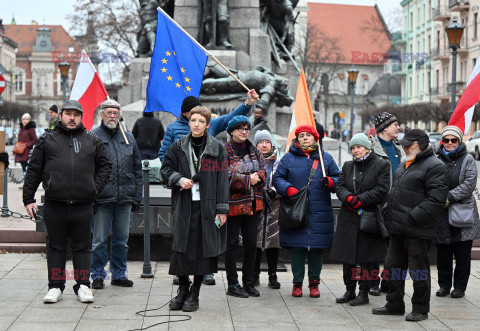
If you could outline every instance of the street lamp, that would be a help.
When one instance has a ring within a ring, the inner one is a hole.
[[[354,89],[359,71],[355,68],[355,65],[351,65],[353,66],[347,71],[348,73],[348,77],[349,83],[351,86],[351,103],[350,122],[350,137],[353,137],[353,126],[354,106]]]
[[[59,68],[61,73],[62,85],[63,99],[63,103],[66,103],[67,84],[68,73],[70,68],[70,64],[66,62],[64,62],[59,64]]]
[[[452,50],[452,82],[451,89],[452,87],[451,94],[451,107],[449,117],[451,117],[453,113],[455,108],[456,94],[456,73],[457,51],[460,47],[460,43],[464,28],[464,26],[461,26],[457,21],[457,16],[454,16],[450,25],[448,25],[445,29],[449,42],[449,46]]]

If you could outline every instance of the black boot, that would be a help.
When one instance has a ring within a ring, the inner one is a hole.
[[[281,285],[278,281],[278,279],[276,273],[271,273],[273,274],[269,275],[269,282],[268,287],[270,287],[272,289],[280,289]]]
[[[169,303],[169,308],[173,310],[181,310],[187,297],[189,294],[189,285],[179,285],[179,287],[177,291],[177,296],[171,300],[170,305]]]
[[[347,303],[351,300],[352,300],[356,298],[355,290],[348,290],[347,288],[347,290],[343,296],[338,298],[336,298],[336,302],[339,303]]]
[[[360,290],[360,291],[357,297],[349,302],[349,303],[351,306],[355,306],[364,305],[369,303],[368,290]]]
[[[187,298],[184,303],[183,306],[182,310],[185,312],[192,312],[196,311],[199,307],[199,296],[200,286],[192,285],[192,286],[189,293]]]

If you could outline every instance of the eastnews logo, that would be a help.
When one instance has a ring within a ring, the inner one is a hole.
[[[52,273],[51,280],[76,280],[74,281],[83,280],[88,280],[90,276],[90,270],[80,270],[76,269],[70,270],[66,270],[59,268],[51,268]],[[127,271],[123,272],[118,272],[116,279],[124,276],[128,278],[128,272]],[[112,280],[112,274],[110,271],[106,271],[106,275],[105,280]]]
[[[370,273],[366,270],[361,271],[361,268],[351,268],[352,275],[352,279],[357,281],[362,280],[376,280],[380,279],[380,275],[384,280],[427,280],[429,277],[429,270],[425,269],[415,270],[409,270],[398,268],[393,268],[388,270],[384,270],[380,273],[378,269],[373,269]]]
[[[351,62],[354,64],[386,64],[390,59],[392,63],[413,63],[411,64],[420,63],[426,63],[430,60],[429,53],[411,53],[395,52],[385,53],[375,52],[369,53],[358,51],[352,51],[352,57]]]
[[[70,63],[84,63],[88,62],[88,56],[93,63],[127,63],[129,60],[128,54],[124,52],[114,53],[98,51],[90,52],[88,55],[84,53],[76,52],[72,52],[52,51],[52,63],[61,63],[65,62]]]

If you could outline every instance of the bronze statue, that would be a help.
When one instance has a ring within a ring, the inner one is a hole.
[[[155,42],[156,29],[157,23],[157,8],[161,4],[156,0],[140,0],[140,22],[137,33],[137,39],[138,43],[137,52],[137,57],[144,58],[152,56]]]
[[[285,80],[275,76],[267,67],[259,67],[255,70],[244,72],[230,69],[245,85],[256,90],[260,96],[260,100],[255,104],[266,112],[273,97],[278,107],[289,106],[292,104],[293,100]],[[231,99],[238,97],[238,93],[244,93],[244,89],[239,83],[217,64],[211,65],[207,65],[204,78],[201,89],[202,96],[202,100],[215,101],[219,101]]]
[[[229,20],[227,0],[202,0],[203,2],[202,8],[203,12],[201,15],[203,19],[200,29],[199,41],[208,49],[233,49],[233,45],[229,41]]]

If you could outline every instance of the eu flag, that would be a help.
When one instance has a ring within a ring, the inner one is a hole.
[[[178,118],[181,113],[181,106],[183,99],[187,96],[198,96],[200,92],[204,71],[208,57],[200,47],[199,47],[180,29],[159,11],[157,13],[157,25],[155,45],[152,57],[148,83],[147,88],[147,99],[145,112],[160,111],[169,112]]]

